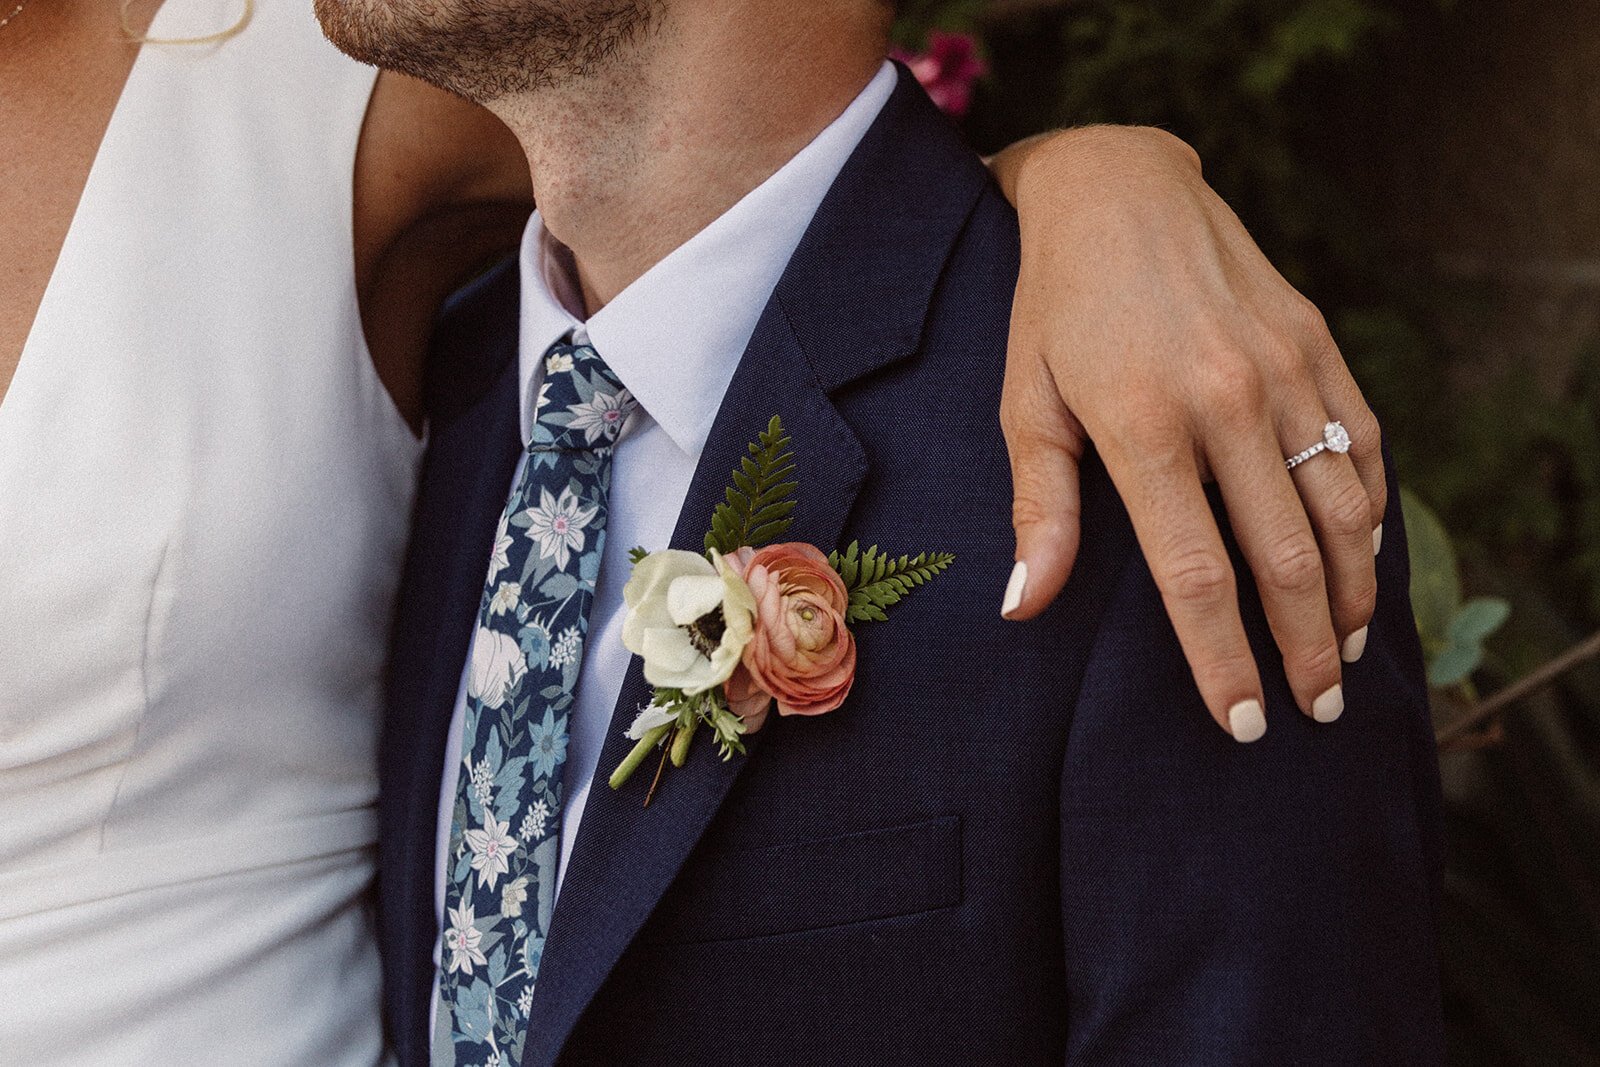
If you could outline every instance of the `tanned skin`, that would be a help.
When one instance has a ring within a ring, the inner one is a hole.
[[[445,296],[484,265],[514,247],[532,200],[525,158],[504,125],[482,109],[413,79],[387,72],[380,73],[360,137],[355,172],[353,264],[364,325],[377,372],[414,429],[421,429],[421,366],[435,312]],[[30,4],[0,35],[0,141],[9,149],[0,155],[0,246],[8,250],[0,265],[0,403],[8,390],[100,145],[141,46],[125,32],[115,0],[57,0]],[[131,27],[142,35],[159,9],[159,0],[137,0],[129,9]]]
[[[1268,264],[1231,210],[1206,186],[1193,152],[1160,131],[1104,127],[1065,131],[1011,148],[991,162],[1022,218],[1023,257],[1001,414],[1014,469],[1018,571],[1006,592],[1002,613],[1021,620],[1042,612],[1068,580],[1078,546],[1078,465],[1091,436],[1121,490],[1209,709],[1221,726],[1243,740],[1262,736],[1260,677],[1239,616],[1234,572],[1200,483],[1216,475],[1303,712],[1340,703],[1341,661],[1360,658],[1376,593],[1374,562],[1387,495],[1378,427],[1319,313]],[[501,122],[472,104],[394,72],[378,77],[355,165],[355,262],[362,318],[377,371],[414,429],[420,429],[422,363],[431,324],[444,295],[516,243],[532,197],[527,160]],[[0,403],[4,400],[105,130],[139,49],[121,25],[117,0],[32,0],[0,36]],[[590,300],[601,302],[657,248],[617,233],[620,256],[596,257],[585,281]],[[548,108],[539,116],[506,113],[513,122],[548,122],[532,139],[551,142],[576,121],[595,139],[631,116]],[[1281,457],[1303,448],[1330,417],[1343,420],[1356,444],[1351,452],[1284,473]],[[677,139],[696,132],[669,126],[617,169],[640,178],[668,173]],[[607,208],[601,197],[556,195],[544,206],[557,234]],[[650,7],[652,0],[556,5],[530,1],[511,10],[529,18],[575,18],[601,8]],[[581,57],[555,53],[518,69],[519,78],[547,79]],[[543,193],[563,193],[568,179],[593,185],[597,175],[538,172]],[[135,37],[147,27],[161,0],[130,0]],[[424,58],[434,36],[423,34],[390,66]],[[700,171],[686,184],[705,189],[738,177]],[[613,217],[605,226],[648,228],[649,219]],[[1140,418],[1126,416],[1129,397],[1139,399]],[[665,210],[674,188],[654,189]],[[836,109],[835,100],[798,103]]]

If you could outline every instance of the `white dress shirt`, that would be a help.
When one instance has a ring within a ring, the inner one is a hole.
[[[668,546],[710,428],[760,315],[830,186],[891,95],[898,78],[894,67],[887,62],[851,105],[788,163],[702,231],[670,253],[585,323],[570,256],[545,230],[537,213],[530,220],[521,248],[520,388],[522,438],[529,441],[545,351],[569,333],[586,337],[640,404],[615,448],[606,540],[569,729],[558,889],[566,869],[608,726],[631,658],[621,641],[624,612],[622,589],[631,571],[628,550],[635,545],[657,550]],[[464,669],[447,747],[438,812],[436,855],[436,916],[442,923],[452,814],[460,769],[466,680]],[[524,473],[520,460],[507,496]]]

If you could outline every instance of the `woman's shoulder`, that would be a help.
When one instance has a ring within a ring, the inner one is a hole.
[[[362,131],[357,162],[357,199],[373,193],[391,204],[408,204],[417,216],[475,203],[531,202],[532,192],[527,162],[512,133],[488,110],[405,75],[383,70],[378,75]]]
[[[511,133],[489,112],[407,76],[385,72],[378,75],[356,153],[354,200],[355,270],[363,320],[377,370],[399,405],[415,423],[421,414],[422,370],[427,341],[440,305],[449,293],[517,243],[533,196],[526,160]]]

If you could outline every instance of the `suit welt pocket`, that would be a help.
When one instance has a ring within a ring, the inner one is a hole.
[[[650,941],[682,943],[738,940],[788,934],[914,914],[955,906],[961,902],[961,819],[953,814],[906,825],[875,829],[761,849],[698,853],[692,857],[657,910],[646,936]]]

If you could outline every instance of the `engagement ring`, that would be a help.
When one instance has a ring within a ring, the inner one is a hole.
[[[1299,453],[1285,460],[1286,468],[1292,470],[1319,453],[1326,451],[1342,454],[1348,453],[1351,447],[1351,440],[1348,433],[1340,421],[1327,422],[1323,430],[1323,437],[1321,441]]]

